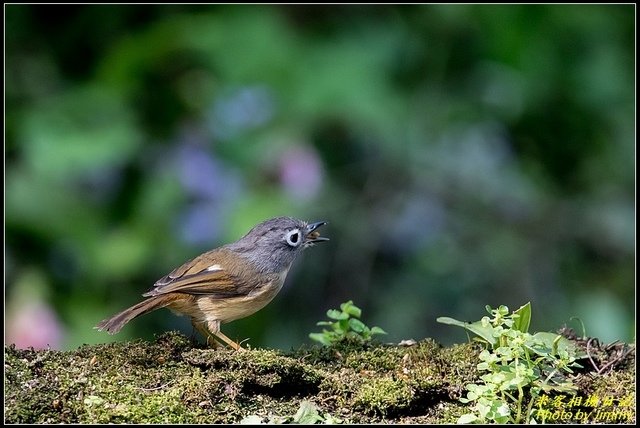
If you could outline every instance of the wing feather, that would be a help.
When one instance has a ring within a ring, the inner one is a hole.
[[[210,251],[188,261],[157,281],[154,285],[144,296],[155,296],[168,293],[177,292],[196,295],[208,295],[219,298],[244,296],[250,293],[255,287],[259,287],[262,281],[248,281],[242,278],[259,278],[258,272],[253,272],[250,266],[236,255],[232,257],[225,257],[230,251],[217,249]],[[220,259],[233,260],[233,263],[225,263]]]

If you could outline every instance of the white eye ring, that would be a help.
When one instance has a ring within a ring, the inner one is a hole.
[[[302,241],[301,236],[300,230],[296,228],[288,232],[285,237],[287,244],[293,247],[295,247],[299,246]]]

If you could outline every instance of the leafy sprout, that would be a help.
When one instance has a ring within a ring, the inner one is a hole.
[[[361,313],[361,309],[354,305],[351,300],[340,305],[340,310],[334,309],[327,310],[327,317],[332,321],[321,321],[316,324],[320,326],[326,326],[321,333],[310,333],[308,337],[326,346],[331,346],[344,341],[354,341],[359,343],[363,343],[371,341],[372,337],[377,334],[387,334],[384,330],[376,326],[370,328],[360,321]]]

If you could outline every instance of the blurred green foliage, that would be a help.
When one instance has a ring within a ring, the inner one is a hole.
[[[331,243],[308,250],[292,271],[283,291],[265,310],[223,328],[228,336],[259,346],[292,348],[309,341],[307,335],[328,309],[351,298],[363,307],[371,323],[385,328],[391,341],[430,336],[449,343],[466,339],[434,321],[440,315],[476,320],[485,305],[533,303],[537,330],[555,329],[575,316],[584,320],[588,334],[607,340],[634,340],[635,250],[635,9],[633,5],[406,5],[402,6],[86,5],[5,5],[5,340],[16,341],[16,327],[35,333],[54,323],[35,306],[29,313],[25,302],[40,302],[50,307],[64,339],[45,342],[62,348],[134,337],[146,337],[172,327],[190,331],[188,321],[159,311],[136,320],[115,338],[91,329],[98,321],[134,303],[160,277],[199,252],[239,238],[257,222],[279,214],[329,222],[323,233]]]

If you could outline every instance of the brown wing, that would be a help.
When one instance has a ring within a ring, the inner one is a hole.
[[[254,278],[259,278],[247,263],[236,255],[229,257],[232,253],[228,251],[219,249],[210,251],[188,261],[156,282],[151,290],[142,296],[154,296],[174,292],[178,292],[190,294],[204,294],[216,297],[227,297],[244,296],[261,283]],[[255,280],[245,280],[251,277]]]

